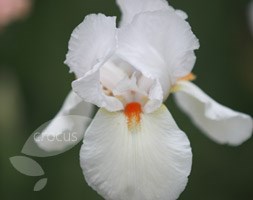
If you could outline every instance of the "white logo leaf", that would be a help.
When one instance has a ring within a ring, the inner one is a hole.
[[[46,186],[48,178],[47,180],[47,178],[43,178],[41,179],[36,183],[34,187],[34,191],[40,191],[41,190]]]
[[[44,172],[42,168],[37,162],[32,159],[25,156],[15,156],[10,158],[10,161],[14,168],[21,173],[26,175],[29,176],[40,176],[44,175]]]

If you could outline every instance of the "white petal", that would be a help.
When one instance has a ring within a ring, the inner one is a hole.
[[[188,74],[192,70],[195,60],[194,50],[198,48],[199,46],[198,40],[192,32],[189,24],[175,13],[175,11],[158,11],[154,12],[147,12],[136,15],[131,24],[122,28],[119,33],[119,48],[117,52],[118,56],[129,63],[141,72],[148,78],[159,79],[164,93],[164,99],[167,97],[170,87],[174,84],[177,79]]]
[[[183,19],[187,19],[187,17],[188,17],[186,13],[180,10],[175,10],[173,7],[169,6],[167,1],[165,0],[117,0],[117,4],[118,4],[122,12],[121,26],[123,26],[129,23],[131,23],[135,15],[139,14],[139,13],[152,11],[163,10],[167,10],[174,11]]]
[[[185,11],[179,10],[175,10],[176,14],[182,18],[182,19],[186,20],[188,17],[187,13],[183,12]]]
[[[36,142],[41,149],[48,151],[62,151],[71,147],[78,143],[83,137],[84,133],[90,122],[90,118],[94,107],[92,104],[85,102],[72,91],[71,91],[67,97],[61,109],[55,117],[41,133],[39,137],[36,138]],[[73,140],[69,140],[69,136],[73,136]],[[68,135],[72,133],[74,135]]]
[[[153,11],[165,9],[169,9],[169,6],[167,1],[165,0],[117,0],[117,4],[118,4],[122,12],[122,16],[121,25],[125,25],[126,24],[131,23],[131,22],[135,15],[140,14],[138,13],[149,11]]]
[[[137,81],[136,74],[135,72],[131,77],[126,77],[119,82],[117,86],[114,90],[113,93],[116,95],[121,95],[123,93],[131,91],[138,91],[139,89],[137,85]],[[144,91],[143,91],[144,93],[146,92]],[[140,92],[142,92],[141,90]]]
[[[75,92],[86,101],[94,104],[98,106],[98,107],[102,107],[105,108],[110,111],[116,111],[124,109],[122,104],[117,98],[110,96],[105,95],[103,91],[102,92],[102,87],[100,81],[100,74],[99,70],[96,71],[90,74],[87,74],[83,77],[76,80],[72,82],[72,87]]]
[[[72,91],[71,91],[66,98],[62,107],[58,113],[57,116],[64,115],[77,115],[90,117],[92,113],[94,110],[94,106],[91,104],[86,102],[76,94]]]
[[[162,106],[160,109],[150,114],[142,114],[139,129],[129,129],[127,119],[123,112],[109,112],[103,109],[99,110],[88,130],[85,135],[84,142],[80,154],[81,166],[83,170],[85,178],[89,185],[107,200],[176,200],[187,184],[189,174],[191,170],[192,158],[191,148],[187,137],[178,127],[166,107]]]
[[[128,74],[122,69],[113,62],[111,61],[107,61],[100,69],[100,80],[103,86],[112,91],[118,84],[121,81],[127,77],[128,77]]]
[[[156,79],[150,89],[148,99],[149,97],[149,100],[144,107],[144,112],[147,113],[151,113],[160,107],[163,101],[163,92],[160,83],[158,79]]]
[[[180,108],[188,114],[192,119],[195,124],[208,136],[215,141],[222,144],[239,145],[251,137],[253,124],[252,118],[248,115],[235,111],[220,104],[216,102],[207,95],[193,83],[185,81],[178,82],[179,91],[175,93],[176,101]]]
[[[81,97],[86,101],[95,104],[100,107],[104,107],[111,111],[119,110],[123,107],[120,101],[115,98],[110,96],[106,96],[102,90],[100,75],[100,70],[103,65],[110,59],[113,54],[115,50],[117,41],[116,32],[116,17],[107,17],[101,14],[96,15],[91,15],[87,16],[83,22],[73,31],[72,36],[69,43],[69,51],[65,63],[69,65],[72,70],[78,75],[78,79],[72,83],[73,90]],[[106,77],[102,76],[102,81],[106,81]],[[107,81],[106,83],[111,84]]]
[[[71,36],[69,43],[69,50],[66,56],[66,60],[65,62],[75,74],[79,77],[83,76],[86,72],[90,70],[95,66],[101,66],[113,53],[116,47],[116,17],[107,17],[101,13],[97,15],[93,14],[85,17],[84,21],[74,30]]]

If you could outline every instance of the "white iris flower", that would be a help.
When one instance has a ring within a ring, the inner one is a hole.
[[[173,92],[180,108],[188,114],[196,125],[212,139],[221,144],[239,145],[249,138],[252,132],[252,118],[245,114],[234,111],[217,103],[190,81],[194,78],[191,72],[196,60],[194,50],[199,49],[199,43],[186,19],[187,15],[182,11],[173,9],[165,0],[118,0],[117,2],[123,14],[119,28],[116,27],[116,17],[108,17],[102,14],[94,14],[87,16],[81,24],[73,31],[69,44],[69,50],[65,62],[75,74],[77,78],[72,84],[73,89],[58,115],[89,114],[91,105],[95,104],[100,108],[86,131],[80,123],[57,121],[57,116],[50,126],[51,130],[55,129],[55,133],[60,134],[58,129],[72,130],[74,126],[80,126],[85,133],[80,155],[81,166],[86,180],[89,185],[107,200],[172,200],[177,199],[186,186],[191,169],[192,161],[192,153],[189,141],[184,132],[178,127],[170,113],[163,103]],[[55,149],[49,142],[44,141],[40,146],[45,149]],[[60,148],[65,148],[63,143]]]

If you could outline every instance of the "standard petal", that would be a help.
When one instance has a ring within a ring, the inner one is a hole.
[[[134,16],[140,13],[144,12],[161,10],[165,10],[175,11],[176,13],[177,14],[184,19],[188,18],[187,17],[187,14],[184,12],[180,10],[174,10],[174,8],[170,6],[166,0],[117,0],[117,4],[118,4],[122,12],[121,26],[123,26],[129,23],[133,20]]]
[[[169,9],[169,6],[167,1],[165,0],[117,0],[117,4],[118,4],[122,12],[121,26],[122,25],[124,25],[130,23],[134,17],[136,15],[142,12],[153,11],[165,9]]]
[[[123,112],[109,112],[103,109],[100,109],[91,124],[85,135],[84,142],[80,154],[81,165],[86,180],[89,185],[107,200],[175,200],[185,188],[191,168],[192,160],[192,154],[190,145],[187,137],[178,127],[166,107],[164,105],[156,111],[150,114],[141,114],[140,129],[129,129],[129,125],[126,117]]]
[[[216,102],[207,95],[199,88],[194,84],[190,82],[186,81],[179,81],[177,85],[179,91],[175,93],[176,102],[180,108],[190,116],[195,125],[199,127],[205,134],[215,141],[222,144],[239,145],[251,137],[252,132],[253,124],[252,118],[248,115],[235,111],[220,104]]]
[[[192,32],[190,25],[173,11],[166,10],[168,11],[159,11],[142,13],[138,15],[136,15],[131,24],[120,29],[119,34],[119,49],[116,51],[118,56],[132,65],[144,75],[148,78],[159,79],[164,93],[164,99],[167,97],[170,87],[174,84],[177,79],[186,75],[192,70],[195,60],[194,50],[198,48],[199,46],[198,40]]]
[[[41,135],[36,134],[36,142],[39,147],[46,151],[63,151],[72,147],[76,144],[82,139],[85,132],[91,120],[90,118],[94,107],[93,105],[84,101],[72,91],[71,91],[67,97],[62,107],[58,113],[55,117],[40,134]],[[33,148],[30,144],[28,148]],[[33,156],[39,156],[38,154]]]
[[[67,64],[74,73],[79,77],[83,76],[86,72],[90,70],[95,66],[100,66],[107,61],[107,60],[113,53],[116,47],[116,17],[107,17],[102,14],[94,15],[96,14],[92,14],[85,17],[84,21],[74,30],[71,36],[69,43],[69,50],[66,56],[65,64]]]

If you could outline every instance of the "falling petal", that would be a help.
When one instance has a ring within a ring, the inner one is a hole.
[[[179,91],[175,93],[176,102],[179,106],[185,113],[189,115],[195,125],[199,127],[206,135],[215,141],[222,144],[236,145],[240,145],[251,137],[252,133],[253,126],[253,122],[252,118],[248,115],[235,111],[216,102],[193,83],[186,81],[179,81],[177,85]]]
[[[99,110],[85,135],[84,142],[80,154],[81,165],[86,180],[89,185],[107,200],[152,200],[156,199],[163,200],[176,200],[187,184],[189,174],[191,170],[192,158],[191,148],[187,136],[178,128],[171,115],[165,106],[150,114],[140,114],[140,108],[135,104],[125,112],[109,112],[103,109]]]

